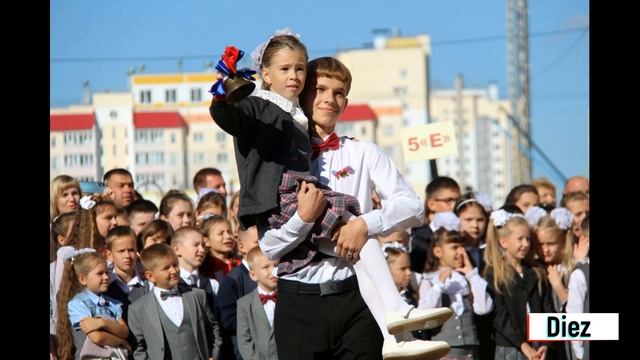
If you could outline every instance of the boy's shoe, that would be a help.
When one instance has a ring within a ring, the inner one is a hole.
[[[449,344],[444,341],[430,341],[422,340],[404,341],[396,342],[394,339],[390,338],[384,340],[382,351],[383,360],[419,360],[434,360],[439,359],[448,353],[451,350]]]
[[[452,316],[453,312],[450,308],[445,307],[430,309],[417,309],[413,306],[406,315],[399,312],[388,312],[386,315],[386,320],[387,328],[390,334],[394,335],[399,333],[423,329],[431,329],[441,326]]]

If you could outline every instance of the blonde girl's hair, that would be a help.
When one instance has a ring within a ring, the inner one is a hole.
[[[57,201],[61,194],[65,191],[70,188],[75,188],[78,190],[78,194],[82,196],[81,188],[79,182],[74,178],[70,176],[66,175],[60,175],[51,180],[50,193],[50,219],[52,220],[60,214],[57,208]]]
[[[497,292],[501,294],[505,293],[510,294],[510,288],[515,285],[515,276],[517,276],[515,270],[506,260],[504,256],[504,251],[500,246],[499,239],[510,236],[515,226],[523,225],[529,228],[527,221],[522,217],[512,216],[507,221],[504,226],[496,227],[492,218],[489,220],[486,239],[486,248],[483,257],[486,264],[483,275],[486,279],[488,272],[493,271],[493,285]],[[523,262],[526,265],[530,266],[536,274],[539,292],[542,292],[542,282],[546,280],[546,275],[543,269],[533,265],[533,246],[530,246],[528,253]]]
[[[60,359],[67,360],[74,359],[74,345],[73,341],[72,330],[68,312],[68,304],[71,299],[80,292],[84,290],[78,279],[78,275],[87,275],[101,262],[106,263],[105,259],[100,256],[97,252],[91,252],[78,255],[65,261],[63,273],[59,290],[57,296],[57,320],[56,329],[58,344],[58,354]]]
[[[575,242],[575,238],[573,232],[570,227],[565,230],[560,229],[554,219],[550,215],[546,215],[539,220],[534,230],[534,234],[538,231],[552,232],[560,238],[562,242],[561,247],[560,262],[566,270],[566,280],[568,281],[569,275],[575,266],[575,261],[573,258],[573,246]],[[537,236],[535,238],[537,242]]]

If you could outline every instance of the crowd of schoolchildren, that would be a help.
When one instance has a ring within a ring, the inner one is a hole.
[[[135,192],[132,173],[119,167],[106,172],[104,193],[85,193],[76,179],[63,174],[52,179],[50,195],[50,357],[57,359],[279,359],[295,349],[276,344],[277,312],[284,313],[278,291],[279,283],[304,288],[296,279],[316,281],[324,269],[356,273],[339,286],[358,286],[375,322],[372,329],[380,346],[377,359],[589,359],[589,343],[571,342],[538,343],[527,340],[526,313],[589,312],[589,180],[578,176],[568,179],[558,206],[555,186],[543,178],[513,187],[502,204],[493,203],[488,195],[461,189],[452,177],[436,177],[427,186],[423,205],[378,146],[335,135],[335,122],[346,106],[351,77],[341,63],[325,58],[309,63],[316,77],[308,78],[306,49],[291,33],[274,35],[256,51],[264,87],[247,100],[236,105],[224,103],[224,93],[217,93],[210,112],[218,125],[234,136],[242,191],[227,195],[223,174],[215,168],[203,168],[194,175],[195,202],[182,191],[170,190],[157,205]],[[367,243],[334,246],[340,235],[362,231]],[[344,160],[367,167],[367,171],[342,164],[335,173],[315,168]],[[312,236],[300,235],[288,226],[296,221],[313,225]],[[302,108],[298,101],[306,82],[314,82],[313,98],[307,94]],[[370,358],[348,354],[358,345],[345,344],[342,359]],[[329,204],[306,213],[308,203],[326,200]],[[324,257],[326,267],[313,267],[314,261]],[[332,256],[350,261],[349,269],[339,260],[325,260]],[[311,143],[307,134],[315,132],[320,141]],[[289,236],[292,246],[276,245]],[[309,337],[304,330],[296,335],[289,329],[289,336]],[[348,309],[333,308],[335,318]],[[238,58],[238,53],[224,52],[230,58]],[[337,227],[338,219],[351,219]],[[258,130],[263,138],[253,137]]]

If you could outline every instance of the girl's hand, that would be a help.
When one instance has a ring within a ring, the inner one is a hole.
[[[104,325],[104,319],[100,318],[92,317],[84,317],[80,322],[80,326],[82,330],[85,334],[87,334],[93,331],[101,329]]]
[[[448,267],[444,266],[446,267],[441,267],[440,270],[439,278],[440,282],[445,283],[446,279],[450,278],[452,273],[452,269],[449,267]]]
[[[541,346],[537,351],[537,355],[539,356],[540,360],[545,360],[548,348],[545,344],[545,346]]]
[[[473,267],[467,254],[466,249],[462,248],[463,263],[462,267],[456,268],[456,271],[463,273],[465,275],[469,273],[469,272],[473,270]]]
[[[551,285],[555,287],[562,284],[562,275],[557,270],[555,266],[554,265],[550,265],[547,267],[547,271],[548,279]]]

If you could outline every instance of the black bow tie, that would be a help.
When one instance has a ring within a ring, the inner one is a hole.
[[[162,291],[160,292],[160,296],[161,300],[165,300],[169,297],[174,296],[180,296],[180,294],[178,290],[177,289],[173,289],[173,290],[166,291]]]

